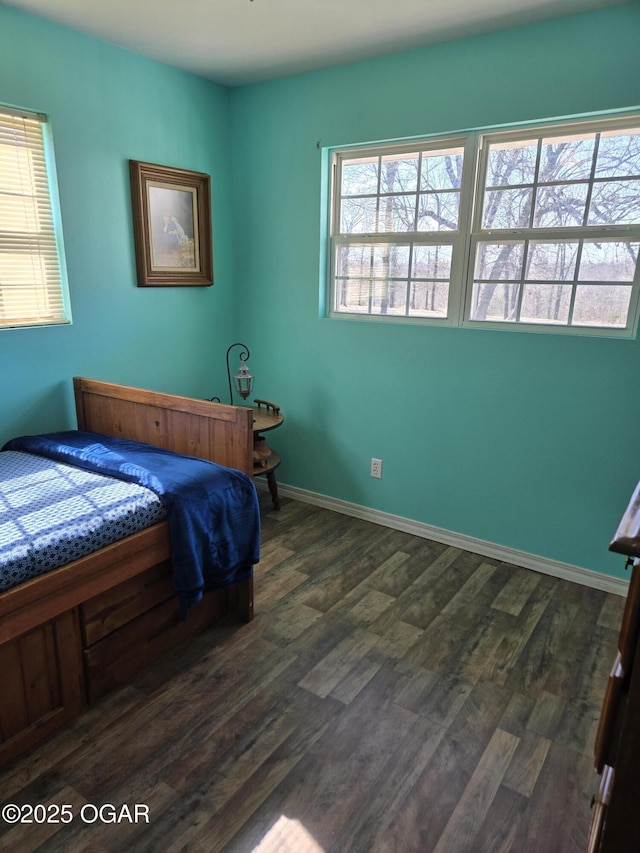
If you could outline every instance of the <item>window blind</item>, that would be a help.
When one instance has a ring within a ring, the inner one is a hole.
[[[70,321],[66,312],[63,283],[50,190],[44,136],[45,118],[39,115],[7,112],[0,109],[0,328],[66,323]]]

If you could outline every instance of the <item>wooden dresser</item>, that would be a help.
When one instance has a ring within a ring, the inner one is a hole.
[[[639,483],[610,545],[610,550],[625,555],[632,574],[619,637],[617,652],[608,681],[595,744],[595,769],[600,776],[598,790],[594,798],[592,819],[587,850],[591,853],[635,853],[640,850],[640,506],[640,487]]]

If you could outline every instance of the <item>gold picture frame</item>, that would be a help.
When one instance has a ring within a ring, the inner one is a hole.
[[[210,176],[204,173],[130,160],[130,172],[134,238],[138,286],[209,286],[213,284],[213,266],[210,185]]]

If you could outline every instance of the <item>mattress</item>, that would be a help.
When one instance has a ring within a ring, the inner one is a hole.
[[[148,527],[167,518],[164,506],[156,494],[145,487],[20,451],[7,450],[0,452],[0,590],[4,590],[77,559]]]

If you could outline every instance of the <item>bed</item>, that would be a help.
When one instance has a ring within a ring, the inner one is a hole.
[[[189,637],[218,622],[233,617],[249,621],[253,618],[253,582],[250,570],[242,580],[207,593],[183,618],[174,592],[168,520],[162,520],[95,551],[0,592],[0,671],[4,687],[0,693],[0,765],[29,750],[80,714],[84,708],[114,688],[126,683],[149,663]],[[78,430],[118,439],[128,439],[223,465],[253,475],[252,410],[76,377],[73,381]]]

